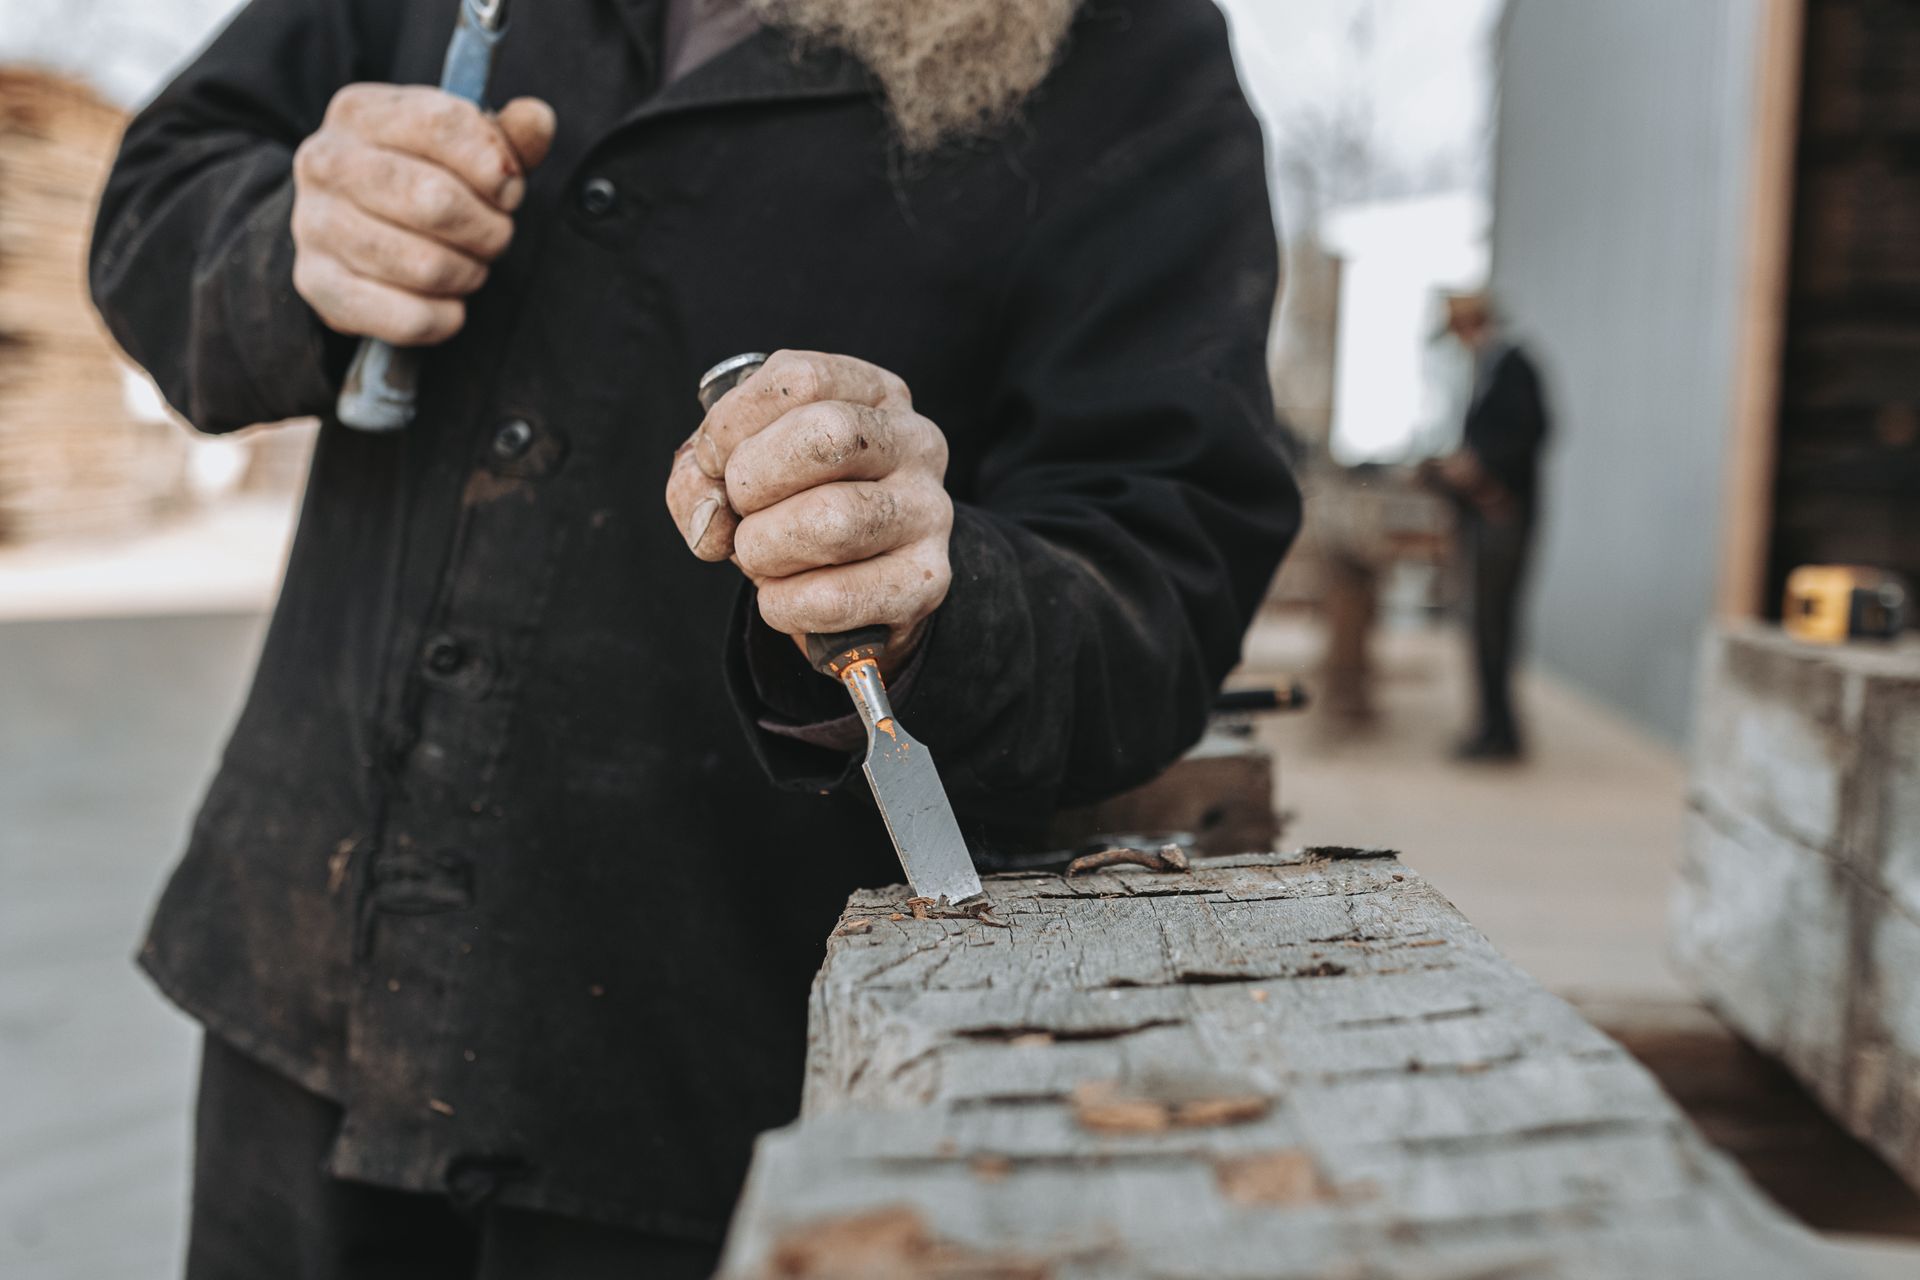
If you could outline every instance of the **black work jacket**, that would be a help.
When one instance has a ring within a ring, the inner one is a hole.
[[[856,355],[898,372],[950,440],[954,585],[921,653],[901,716],[931,748],[983,855],[1042,823],[1051,809],[1141,783],[1193,741],[1299,518],[1297,494],[1277,447],[1262,352],[1277,275],[1260,135],[1236,81],[1221,17],[1207,0],[1104,0],[1082,16],[1063,61],[1005,137],[903,162],[865,71],[768,30],[657,92],[658,0],[548,0],[515,7],[494,96],[543,95],[561,120],[555,153],[533,178],[515,238],[457,338],[427,357],[418,422],[391,437],[323,426],[288,573],[251,694],[142,954],[159,985],[218,1035],[344,1106],[334,1173],[709,1238],[721,1232],[756,1135],[797,1109],[808,989],[836,913],[850,889],[902,878],[853,758],[777,731],[846,708],[843,693],[763,634],[735,570],[693,560],[663,506],[672,452],[698,422],[694,383],[705,366],[739,351],[805,348]],[[351,345],[326,331],[291,288],[290,157],[348,81],[435,82],[456,0],[257,0],[133,123],[104,198],[91,262],[94,294],[115,335],[190,421],[208,432],[330,410]]]
[[[1464,420],[1463,441],[1488,471],[1513,497],[1530,506],[1538,488],[1539,466],[1550,428],[1542,381],[1532,359],[1520,347],[1507,344],[1489,355]]]

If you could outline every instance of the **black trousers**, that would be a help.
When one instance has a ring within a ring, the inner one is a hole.
[[[1534,515],[1530,504],[1520,504],[1496,520],[1469,508],[1461,516],[1459,531],[1469,582],[1469,620],[1479,708],[1478,738],[1496,743],[1519,745],[1520,731],[1512,691],[1512,673],[1518,644],[1521,595],[1533,539]]]
[[[446,1197],[402,1192],[329,1178],[321,1166],[342,1118],[338,1108],[208,1035],[205,1039],[199,1092],[187,1280],[570,1280],[706,1280],[717,1267],[718,1246],[658,1238],[547,1214],[497,1208],[463,1211]]]

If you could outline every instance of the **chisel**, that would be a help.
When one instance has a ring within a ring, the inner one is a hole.
[[[839,680],[847,689],[866,730],[867,748],[862,767],[909,882],[917,898],[956,905],[982,897],[982,886],[929,750],[906,731],[892,710],[877,661],[890,635],[885,625],[828,635],[807,635],[806,655],[816,670]],[[767,359],[755,352],[734,357],[715,366],[701,380],[698,400],[708,412],[725,394],[752,375]]]
[[[391,432],[405,428],[415,417],[421,351],[368,339],[359,346],[336,404],[337,417],[344,425],[366,432]],[[484,108],[497,48],[506,27],[508,0],[462,0],[454,32],[445,55],[440,90]]]

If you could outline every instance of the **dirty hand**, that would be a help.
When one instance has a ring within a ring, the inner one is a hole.
[[[943,484],[949,451],[940,428],[913,410],[909,389],[895,374],[855,358],[818,353],[783,351],[717,403],[695,434],[677,451],[666,491],[669,510],[695,556],[708,561],[732,560],[756,586],[760,613],[768,625],[795,638],[885,624],[892,633],[881,667],[891,672],[911,654],[951,584],[948,545],[954,511]]]
[[[465,324],[465,298],[483,285],[490,265],[506,248],[514,231],[511,215],[525,197],[526,175],[546,157],[556,128],[553,109],[536,99],[517,99],[492,117],[453,95],[428,87],[358,84],[342,88],[332,100],[321,128],[301,145],[295,156],[292,231],[296,249],[292,283],[328,327],[348,336],[377,338],[401,346],[433,346],[450,338]]]

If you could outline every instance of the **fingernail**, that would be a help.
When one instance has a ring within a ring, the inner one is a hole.
[[[500,190],[499,203],[503,211],[511,213],[517,210],[523,201],[526,191],[526,182],[523,177],[516,175],[509,178]]]
[[[690,550],[696,550],[703,539],[719,509],[718,499],[709,498],[699,501],[691,515],[687,535],[687,542]]]
[[[703,428],[696,432],[692,442],[694,455],[702,471],[712,479],[721,479],[725,475],[717,446]]]

